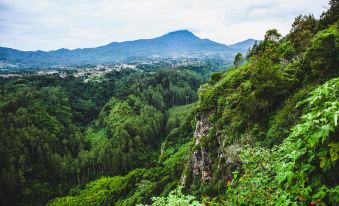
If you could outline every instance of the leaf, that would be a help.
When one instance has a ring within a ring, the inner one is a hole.
[[[338,151],[339,153],[339,143],[336,143],[332,142],[329,144],[330,150],[331,161],[335,161],[338,160],[339,156]]]
[[[331,189],[329,192],[329,197],[331,204],[332,202],[334,206],[335,204],[333,203],[339,203],[339,186],[335,186],[337,187]]]
[[[320,157],[320,167],[323,168],[325,167],[326,163],[326,157]]]

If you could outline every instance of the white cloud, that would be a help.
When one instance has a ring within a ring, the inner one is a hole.
[[[327,5],[328,0],[217,0],[91,0],[0,0],[0,45],[25,50],[51,50],[61,48],[74,48],[93,47],[107,44],[113,41],[122,41],[143,38],[152,38],[177,29],[189,29],[200,37],[207,38],[223,43],[230,44],[249,38],[261,39],[267,29],[276,28],[283,34],[287,33],[293,20],[297,15],[313,13],[317,18]]]

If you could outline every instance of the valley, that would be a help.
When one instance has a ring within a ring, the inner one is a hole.
[[[52,51],[24,51],[0,46],[0,205],[9,206],[81,206],[85,205],[144,206],[179,206],[298,205],[339,205],[339,22],[339,2],[331,0],[326,11],[317,18],[310,14],[300,15],[295,18],[288,33],[284,36],[276,29],[267,30],[260,41],[249,39],[230,45],[222,44],[200,37],[185,29],[176,31],[154,38],[110,43],[104,46],[80,49],[60,49]]]

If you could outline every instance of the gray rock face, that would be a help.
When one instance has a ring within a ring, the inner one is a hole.
[[[212,162],[208,156],[208,154],[206,150],[201,144],[201,140],[204,136],[208,135],[211,126],[210,122],[206,116],[202,116],[197,122],[195,131],[194,133],[194,137],[196,141],[195,144],[197,149],[193,152],[192,158],[193,162],[193,174],[196,176],[201,176],[201,181],[204,182],[209,181],[212,177],[211,170],[211,166]]]
[[[197,122],[196,127],[194,134],[194,136],[196,140],[195,145],[199,145],[202,137],[205,136],[207,136],[211,127],[211,123],[210,122],[206,116],[202,116]]]
[[[217,131],[215,135],[216,147],[211,151],[204,147],[201,142],[202,138],[206,137],[209,133],[212,127],[212,125],[207,116],[203,115],[198,118],[194,134],[195,142],[195,150],[194,150],[191,158],[192,164],[192,172],[194,176],[199,176],[202,182],[207,182],[217,177],[212,177],[212,163],[218,167],[216,167],[222,179],[229,180],[233,178],[233,172],[240,166],[240,162],[238,153],[241,148],[239,145],[235,144],[230,145],[226,145],[224,140],[227,137],[223,137],[220,131]],[[216,157],[212,162],[211,155]]]

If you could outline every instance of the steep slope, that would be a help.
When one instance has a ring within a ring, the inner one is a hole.
[[[330,22],[323,31],[316,29],[325,27],[312,16],[300,16],[296,20],[289,34],[284,38],[275,30],[268,30],[264,40],[253,47],[249,55],[248,63],[238,68],[234,68],[220,75],[219,81],[211,81],[200,88],[199,93],[199,105],[196,111],[197,125],[194,137],[196,142],[188,164],[190,168],[184,176],[188,177],[184,185],[192,193],[200,196],[221,197],[214,199],[208,199],[209,204],[228,205],[303,205],[307,204],[332,205],[338,205],[338,192],[338,129],[337,118],[339,111],[338,99],[339,53],[339,43],[338,22]]]

